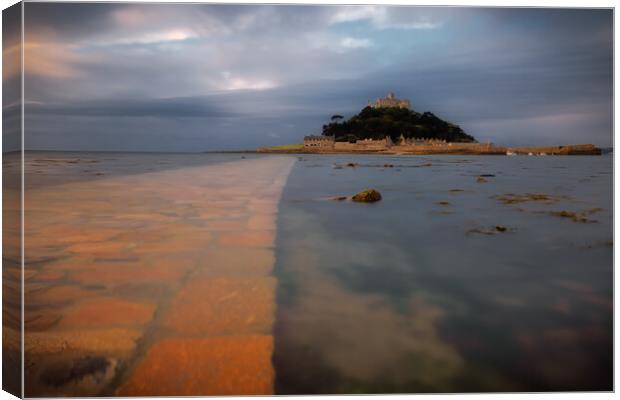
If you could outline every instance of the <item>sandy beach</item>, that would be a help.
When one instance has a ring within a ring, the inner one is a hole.
[[[274,318],[276,281],[272,274],[277,210],[281,192],[294,161],[288,157],[269,157],[78,182],[28,189],[26,193],[25,340],[26,396],[165,395],[232,395],[273,393],[274,372],[271,362],[273,347],[272,326]]]

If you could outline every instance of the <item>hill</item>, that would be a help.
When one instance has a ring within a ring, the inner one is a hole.
[[[458,126],[443,120],[429,112],[420,113],[406,108],[387,107],[377,108],[367,106],[358,114],[345,121],[341,115],[333,115],[330,123],[323,126],[322,135],[327,136],[334,136],[337,142],[348,141],[352,142],[358,139],[382,139],[386,136],[390,136],[393,141],[398,141],[402,133],[405,138],[424,138],[445,140],[449,142],[475,142],[475,138],[467,134]]]

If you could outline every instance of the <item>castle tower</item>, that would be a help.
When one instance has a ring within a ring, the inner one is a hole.
[[[378,98],[373,104],[369,104],[371,107],[376,108],[392,107],[410,109],[410,104],[409,100],[405,99],[396,99],[394,92],[389,92],[386,97],[382,98]]]

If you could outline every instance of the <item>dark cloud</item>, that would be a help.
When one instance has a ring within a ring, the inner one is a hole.
[[[458,124],[478,138],[508,145],[583,142],[612,145],[613,15],[612,10],[473,8],[199,5],[193,4],[82,4],[28,3],[27,24],[43,44],[31,56],[33,67],[26,71],[27,147],[38,148],[160,150],[235,149],[297,141],[305,134],[319,131],[332,113],[352,115],[373,99],[391,90],[410,99],[415,110],[432,112]]]
[[[158,117],[163,118],[208,117],[231,117],[237,115],[232,112],[224,110],[208,98],[171,98],[169,99],[120,99],[76,102],[67,104],[56,103],[52,104],[36,103],[27,103],[25,109],[25,114],[43,115],[74,116],[123,117]]]
[[[21,17],[22,13],[21,2],[3,10],[2,16],[3,24],[2,28],[3,60],[3,77],[2,100],[3,105],[2,114],[2,144],[3,152],[16,151],[21,149],[21,78],[19,74],[21,70]]]
[[[25,24],[25,34],[32,33],[54,34],[64,38],[75,39],[101,31],[110,28],[112,24],[110,16],[114,11],[122,9],[125,6],[121,4],[105,3],[73,3],[42,2],[38,3],[30,3],[26,4]]]

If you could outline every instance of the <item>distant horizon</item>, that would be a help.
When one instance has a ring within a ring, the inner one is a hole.
[[[317,134],[334,113],[348,118],[360,111],[367,103],[394,91],[397,98],[410,99],[412,110],[429,111],[455,124],[482,143],[489,142],[511,147],[591,143],[602,148],[613,148],[613,9],[380,6],[94,3],[25,3],[25,150],[155,152],[251,151],[257,147],[301,143],[304,135]],[[6,124],[21,111],[19,104],[4,104],[5,140],[14,126]],[[5,57],[20,44],[11,27],[5,25]],[[20,77],[18,68],[3,73],[4,88],[15,88]],[[13,142],[5,151],[17,148],[14,129]]]

